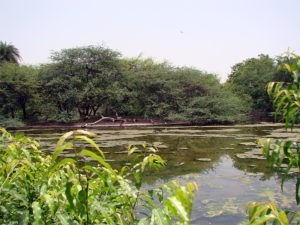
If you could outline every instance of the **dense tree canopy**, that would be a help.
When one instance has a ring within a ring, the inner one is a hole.
[[[216,75],[207,73],[191,68],[185,67],[179,68],[175,68],[165,63],[158,64],[149,59],[142,60],[140,59],[132,59],[125,62],[131,67],[127,72],[129,81],[127,88],[130,92],[128,105],[133,106],[129,114],[146,117],[167,119],[172,120],[181,120],[204,123],[211,122],[238,121],[237,117],[233,118],[236,112],[245,113],[245,108],[240,105],[240,107],[233,107],[231,111],[219,110],[211,110],[207,107],[216,107],[220,106],[216,99],[225,95],[228,99],[236,98],[232,93],[223,89]],[[224,95],[220,94],[224,91]],[[233,113],[232,115],[233,110],[237,110]],[[198,112],[203,110],[203,113]],[[225,106],[228,102],[227,103],[222,105]]]
[[[203,71],[188,67],[175,67],[165,62],[158,63],[149,58],[122,58],[120,53],[111,49],[100,46],[88,46],[61,50],[52,53],[50,63],[37,67],[23,66],[13,63],[3,62],[0,69],[0,78],[1,84],[0,88],[1,114],[8,118],[18,118],[23,120],[66,121],[91,118],[96,119],[103,115],[112,117],[119,116],[130,118],[141,118],[171,120],[181,120],[198,123],[230,123],[246,121],[250,111],[260,111],[267,112],[271,110],[271,105],[265,92],[265,87],[268,82],[276,78],[280,80],[291,79],[284,75],[289,72],[284,68],[276,70],[276,65],[289,59],[281,57],[273,59],[266,55],[261,55],[257,58],[248,59],[233,66],[232,71],[226,84],[221,84],[217,76]]]
[[[81,117],[95,116],[100,109],[107,110],[106,108],[115,97],[118,84],[122,77],[118,63],[119,53],[106,48],[100,47],[90,46],[86,47],[70,49],[65,49],[59,52],[54,52],[51,58],[52,58],[53,63],[42,66],[40,79],[42,84],[45,88],[43,93],[46,98],[51,99],[48,102],[49,107],[54,106],[52,116],[56,114],[67,115],[70,117],[74,116],[75,108]],[[55,94],[56,98],[52,98]]]
[[[152,59],[130,58],[120,58],[120,53],[101,47],[90,46],[65,50],[52,53],[52,63],[41,66],[39,80],[43,87],[42,98],[47,99],[41,109],[42,119],[51,120],[67,120],[79,118],[96,118],[102,115],[113,116],[117,115],[130,118],[145,118],[175,120],[182,120],[194,122],[233,122],[241,119],[236,114],[243,115],[248,107],[241,107],[242,101],[230,91],[223,89],[216,75],[207,73],[187,67],[177,68],[171,66],[167,63],[156,63]],[[224,104],[220,104],[219,98],[225,100]]]
[[[0,110],[2,115],[9,116],[13,118],[18,117],[18,113],[24,120],[28,119],[28,113],[34,113],[36,106],[35,102],[39,99],[38,91],[40,87],[37,78],[37,69],[30,66],[19,66],[13,63],[2,63],[0,66]]]
[[[252,105],[253,110],[265,111],[267,112],[272,110],[272,105],[270,101],[266,92],[266,87],[267,83],[273,79],[276,68],[273,59],[266,55],[261,55],[257,58],[251,58],[244,61],[236,64],[232,67],[232,71],[228,79],[227,84],[234,92],[243,97],[245,101]]]

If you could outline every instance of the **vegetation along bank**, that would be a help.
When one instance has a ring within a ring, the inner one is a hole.
[[[156,62],[150,58],[130,58],[122,57],[120,52],[101,46],[90,46],[65,49],[52,53],[50,57],[52,62],[36,66],[20,64],[20,53],[16,47],[5,42],[0,42],[0,125],[4,127],[44,122],[69,122],[80,121],[85,124],[104,118],[126,122],[147,121],[151,123],[158,120],[163,123],[174,121],[202,124],[223,124],[247,122],[268,117],[273,109],[265,88],[269,81],[288,81],[292,78],[290,73],[284,66],[278,71],[277,66],[290,60],[289,56],[281,56],[274,59],[264,54],[243,61],[234,65],[226,83],[221,83],[217,75],[188,67],[179,67],[173,66],[166,62]]]

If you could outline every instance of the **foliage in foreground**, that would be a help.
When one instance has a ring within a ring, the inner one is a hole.
[[[92,139],[93,133],[81,130],[71,131],[63,135],[59,140],[52,156],[46,155],[41,151],[38,142],[22,136],[14,137],[5,130],[1,128],[0,145],[0,224],[114,224],[190,224],[190,218],[194,193],[197,186],[189,182],[185,187],[175,181],[151,190],[144,190],[142,186],[143,171],[148,167],[161,168],[165,162],[155,153],[156,149],[144,146],[142,150],[146,154],[140,162],[131,167],[124,167],[119,171],[115,170],[106,161],[103,153]],[[74,151],[75,158],[61,158],[62,151]],[[85,164],[86,158],[92,158],[98,165]],[[134,154],[138,148],[134,147],[129,149],[129,155]]]
[[[300,117],[300,60],[299,56],[292,54],[291,64],[285,64],[285,66],[292,74],[293,78],[293,82],[277,82],[269,83],[268,88],[268,94],[273,98],[273,102],[276,108],[275,116],[280,116],[285,122],[287,128],[292,128],[299,123]],[[283,189],[283,183],[293,168],[296,174],[296,201],[298,206],[300,202],[300,139],[298,135],[298,138],[291,140],[264,140],[262,144],[263,146],[263,152],[272,167],[283,172],[281,186]],[[286,225],[287,224],[300,224],[300,211],[294,212],[290,210],[285,210],[277,209],[274,203],[250,203],[246,206],[249,217],[249,224],[254,225],[265,224],[269,223]]]

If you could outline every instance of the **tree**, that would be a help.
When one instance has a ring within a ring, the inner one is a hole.
[[[248,103],[253,105],[253,111],[270,112],[272,109],[272,105],[266,92],[266,86],[268,82],[272,81],[274,75],[275,69],[275,65],[273,59],[266,55],[259,55],[259,58],[251,58],[244,61],[236,64],[232,67],[232,71],[228,78],[227,85],[237,94],[241,96],[245,99],[249,99],[252,101]]]
[[[8,44],[5,42],[0,41],[0,63],[5,62],[10,62],[18,64],[21,59],[21,57],[19,51],[14,45],[10,44]]]
[[[18,116],[17,114],[20,112],[24,120],[28,119],[28,111],[33,112],[36,107],[34,101],[38,99],[37,95],[39,87],[39,85],[37,77],[38,73],[36,68],[29,66],[20,66],[16,64],[12,63],[2,63],[0,66],[0,109],[2,113],[8,117],[14,118]]]
[[[148,58],[149,59],[135,59],[127,60],[128,69],[125,73],[127,76],[127,82],[126,86],[129,91],[128,99],[130,107],[128,113],[129,115],[149,118],[150,117],[158,117],[163,119],[167,116],[167,112],[171,110],[169,106],[171,106],[173,102],[170,98],[171,91],[167,84],[167,78],[172,72],[170,66],[165,63],[155,63],[152,59]]]
[[[203,72],[194,68],[182,67],[178,68],[170,66],[168,63],[156,63],[151,59],[138,59],[127,59],[123,61],[128,81],[127,86],[129,93],[127,104],[132,107],[128,109],[129,114],[136,116],[173,120],[182,120],[200,123],[223,122],[237,122],[241,117],[236,117],[236,112],[244,113],[244,108],[240,105],[244,105],[239,97],[235,95],[229,90],[224,89],[216,75]]]
[[[184,111],[185,117],[189,117],[191,121],[198,123],[230,123],[243,122],[247,120],[246,116],[249,109],[244,103],[242,99],[230,92],[225,90],[221,90],[223,91],[218,92],[213,95],[209,96],[201,96],[192,98],[192,99],[187,106]]]
[[[53,62],[54,63],[42,66],[41,81],[44,87],[44,95],[46,99],[50,99],[57,108],[57,113],[61,115],[67,114],[68,116],[73,117],[76,111],[82,117],[94,116],[98,113],[111,113],[111,109],[107,106],[112,105],[113,99],[116,95],[115,91],[119,92],[119,90],[115,88],[122,78],[122,74],[120,70],[119,59],[120,53],[100,46],[88,46],[78,48],[64,49],[58,52],[54,52],[51,57]]]

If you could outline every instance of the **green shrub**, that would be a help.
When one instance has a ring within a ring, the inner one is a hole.
[[[299,122],[300,116],[300,59],[298,55],[293,54],[290,61],[293,63],[283,65],[292,75],[292,82],[272,82],[268,84],[268,94],[273,100],[275,107],[275,116],[281,116],[285,123],[285,127],[293,129]],[[263,147],[263,153],[267,159],[271,167],[278,171],[282,172],[281,188],[282,188],[286,178],[291,170],[293,168],[296,172],[296,176],[295,199],[298,206],[300,202],[300,135],[294,139],[288,140],[273,140],[269,139],[265,140],[261,140],[261,144]],[[271,223],[276,225],[280,224],[284,225],[289,224],[300,224],[300,210],[295,211],[288,209],[285,210],[281,209],[277,209],[274,203],[263,203],[259,202],[257,203],[251,203],[247,204],[247,212],[249,216],[249,224],[257,225]]]
[[[0,116],[0,127],[19,127],[24,125],[24,124],[20,119],[14,118],[7,118]]]
[[[164,162],[159,156],[155,154],[157,150],[151,147],[141,146],[147,154],[140,162],[131,167],[124,167],[119,171],[112,168],[110,164],[106,162],[104,154],[92,139],[93,133],[82,130],[71,131],[66,133],[58,140],[56,148],[52,156],[46,155],[40,150],[39,143],[23,136],[14,137],[5,130],[1,128],[0,147],[0,224],[190,224],[190,217],[192,209],[192,201],[196,187],[192,182],[183,187],[176,181],[164,185],[152,190],[144,190],[142,186],[143,171],[148,167],[159,168],[164,167]],[[62,158],[61,153],[67,149],[73,149],[75,158]],[[97,164],[85,164],[87,157],[93,159]],[[128,155],[134,154],[138,147],[131,147]],[[87,144],[89,148],[84,147]]]

